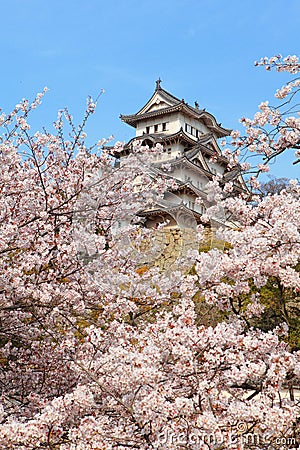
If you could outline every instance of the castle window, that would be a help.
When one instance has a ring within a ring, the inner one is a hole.
[[[190,134],[192,134],[193,127],[190,126],[192,125],[186,124],[185,125],[185,131]]]
[[[150,126],[147,126],[146,129],[146,134],[149,134],[150,132]]]
[[[154,125],[154,132],[157,132],[158,130],[158,124]]]
[[[166,123],[162,123],[162,131],[166,131],[167,129],[167,123],[165,122]]]

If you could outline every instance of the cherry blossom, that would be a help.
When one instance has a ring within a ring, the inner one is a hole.
[[[106,138],[89,149],[84,124],[94,112],[97,101],[89,98],[83,123],[76,127],[68,110],[60,111],[52,133],[45,131],[31,134],[28,113],[43,100],[40,93],[33,103],[23,99],[11,113],[2,117],[4,131],[0,145],[0,256],[0,360],[1,382],[0,405],[0,449],[11,450],[57,449],[62,450],[111,449],[194,449],[247,448],[247,435],[260,436],[256,448],[281,449],[280,438],[290,439],[290,449],[299,447],[299,397],[300,355],[298,346],[289,344],[295,327],[293,311],[300,289],[298,265],[300,257],[300,187],[295,179],[279,193],[262,197],[245,191],[233,196],[234,180],[216,176],[206,186],[208,198],[213,204],[206,212],[197,228],[199,243],[205,236],[205,227],[217,216],[220,222],[215,236],[224,245],[201,252],[190,252],[187,267],[164,271],[152,265],[143,246],[150,241],[155,252],[154,231],[142,228],[141,209],[152,206],[174,187],[174,181],[163,170],[154,176],[149,169],[154,154],[162,151],[161,147],[147,148],[138,144],[119,167],[114,167],[113,149],[108,149]],[[233,132],[234,148],[224,150],[233,171],[252,170],[248,161],[239,162],[244,155],[242,146],[267,159],[254,170],[264,173],[273,154],[298,146],[299,120],[290,113],[284,116],[264,101],[253,119],[244,119],[246,137]],[[258,64],[293,73],[299,69],[297,57],[264,59]],[[276,301],[280,303],[280,314],[274,322],[266,323],[267,314]],[[259,190],[258,178],[250,173],[253,188]],[[202,309],[215,311],[213,324]],[[116,143],[116,152],[123,144]],[[271,125],[275,131],[265,131]]]

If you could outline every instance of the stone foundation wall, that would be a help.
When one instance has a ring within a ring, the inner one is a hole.
[[[205,238],[203,242],[199,243],[195,229],[183,228],[165,228],[160,230],[153,230],[151,240],[144,241],[139,251],[143,253],[143,265],[150,267],[156,266],[161,270],[188,270],[188,254],[190,250],[200,251],[203,244],[206,249],[213,248],[214,234],[210,228],[205,231]]]

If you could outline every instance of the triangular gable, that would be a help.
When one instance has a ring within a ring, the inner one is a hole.
[[[214,136],[211,133],[206,136],[200,137],[199,142],[199,143],[208,148],[215,151],[218,156],[219,154],[219,157],[222,153],[220,148]]]
[[[145,111],[146,113],[149,112],[156,110],[162,109],[165,108],[172,106],[164,101],[159,99],[157,99],[157,101],[149,106],[149,108]]]
[[[210,171],[210,169],[202,154],[202,153],[199,149],[199,151],[196,155],[192,160],[193,162],[196,159],[198,159],[204,169],[204,170],[209,171]]]
[[[150,99],[136,114],[137,115],[145,114],[154,110],[156,110],[174,106],[181,102],[180,101],[180,100],[167,93],[167,92],[162,89],[158,89],[160,90],[156,90]]]

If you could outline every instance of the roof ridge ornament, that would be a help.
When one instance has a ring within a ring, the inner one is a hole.
[[[156,90],[160,90],[161,89],[161,85],[162,79],[161,81],[160,76],[157,81],[156,79]]]

